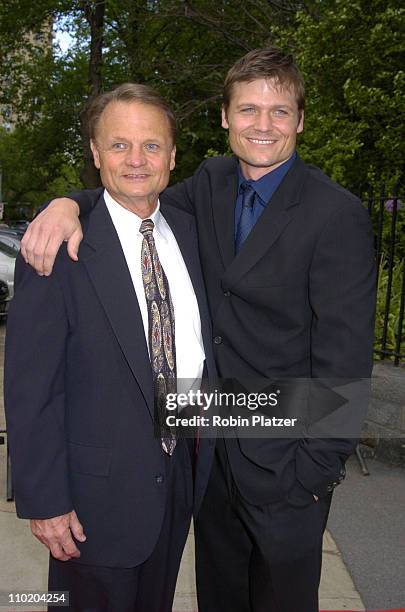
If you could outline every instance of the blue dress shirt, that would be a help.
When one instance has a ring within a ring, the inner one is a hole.
[[[241,215],[242,209],[242,196],[241,183],[246,182],[252,185],[256,192],[256,195],[253,207],[253,225],[255,224],[267,205],[286,174],[297,158],[297,154],[295,151],[291,158],[274,170],[269,172],[256,181],[252,180],[246,180],[243,176],[239,165],[238,168],[238,194],[235,206],[235,239],[236,237],[237,229]]]

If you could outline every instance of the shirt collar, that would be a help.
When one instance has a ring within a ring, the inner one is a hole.
[[[269,172],[259,179],[255,181],[253,180],[248,180],[243,177],[240,167],[238,164],[238,184],[239,190],[242,183],[246,182],[252,185],[263,204],[266,205],[290,168],[293,164],[297,157],[297,152],[295,151],[291,157],[277,168],[274,170]]]
[[[114,221],[124,225],[126,224],[130,225],[133,231],[139,232],[140,227],[143,220],[139,216],[125,208],[110,195],[106,188],[104,191],[104,199],[108,209]],[[154,231],[156,230],[165,239],[164,233],[162,230],[163,217],[160,211],[160,202],[158,198],[156,207],[152,214],[148,218],[152,220],[154,224]]]

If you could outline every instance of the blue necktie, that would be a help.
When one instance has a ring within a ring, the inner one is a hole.
[[[237,228],[235,244],[236,253],[238,252],[249,234],[254,224],[253,213],[253,208],[256,192],[252,186],[252,185],[247,182],[243,182],[240,187],[243,193],[242,206],[242,211]]]

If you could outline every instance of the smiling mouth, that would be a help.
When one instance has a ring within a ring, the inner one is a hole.
[[[260,145],[269,145],[273,144],[277,142],[277,140],[267,139],[262,139],[248,138],[249,142]]]
[[[122,176],[125,178],[131,180],[143,180],[149,178],[150,175],[146,174],[136,174],[130,173],[132,174],[126,174]]]

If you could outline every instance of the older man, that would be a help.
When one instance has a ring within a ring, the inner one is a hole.
[[[372,230],[368,215],[357,198],[332,181],[317,168],[305,164],[296,153],[296,140],[304,125],[304,81],[292,57],[274,48],[256,49],[237,61],[225,77],[221,126],[229,132],[230,145],[235,156],[206,159],[190,179],[165,191],[163,201],[193,213],[197,220],[200,253],[213,323],[213,344],[220,376],[235,379],[341,379],[367,378],[371,374],[375,285]],[[337,434],[321,439],[313,436],[277,439],[218,439],[210,483],[196,523],[197,584],[201,612],[315,612],[318,608],[318,590],[321,570],[322,540],[334,488],[345,478],[345,461],[355,447],[355,440]],[[57,244],[71,236],[72,251],[79,237],[76,203],[58,201],[36,220],[23,245],[25,257],[42,273],[49,273]],[[97,192],[77,196],[82,211],[90,209],[97,196]]]
[[[213,360],[210,351],[210,325],[196,246],[197,240],[193,217],[184,212],[160,208],[158,196],[166,186],[175,163],[175,119],[169,107],[157,93],[144,85],[126,84],[99,96],[91,105],[88,116],[92,153],[105,187],[86,222],[79,263],[74,265],[63,248],[57,259],[53,276],[41,279],[20,257],[17,267],[15,296],[8,319],[5,382],[6,410],[18,517],[31,519],[32,532],[50,551],[49,590],[70,591],[70,609],[77,611],[167,612],[171,611],[176,579],[193,507],[192,456],[184,440],[165,425],[158,408],[162,386],[174,392],[177,379],[201,379],[206,351],[208,373],[212,372]],[[208,444],[200,446],[194,502],[198,507],[207,481],[207,467],[214,448]]]

